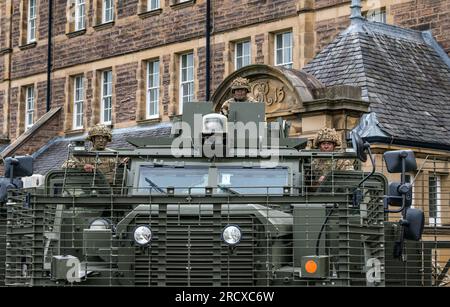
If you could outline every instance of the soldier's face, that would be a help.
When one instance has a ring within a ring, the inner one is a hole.
[[[102,136],[95,136],[93,139],[93,146],[95,150],[104,150],[106,147],[108,141],[106,137]]]
[[[245,89],[237,89],[235,90],[234,91],[234,99],[238,101],[242,101],[246,100],[247,96],[247,90]]]
[[[331,142],[323,142],[321,143],[320,144],[320,151],[325,152],[330,152],[334,151],[335,147],[335,144]]]

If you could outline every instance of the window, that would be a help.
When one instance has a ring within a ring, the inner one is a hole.
[[[34,123],[34,110],[35,106],[34,87],[30,86],[25,88],[26,94],[25,115],[25,125],[26,129],[29,129]]]
[[[146,111],[146,115],[147,119],[153,118],[157,118],[159,115],[159,67],[160,63],[157,59],[156,61],[151,61],[147,62],[147,80]]]
[[[73,129],[78,129],[83,127],[83,111],[84,91],[84,87],[83,76],[78,76],[74,78],[74,98],[73,103],[74,101],[73,116]]]
[[[167,194],[167,187],[175,187],[174,192],[177,194],[205,194],[205,187],[208,186],[208,168],[201,166],[172,167],[171,166],[157,167],[146,165],[140,165],[139,172],[138,187],[135,191],[136,194]]]
[[[102,23],[107,23],[113,21],[114,11],[114,0],[103,0],[102,13]]]
[[[251,45],[250,41],[242,41],[244,42],[239,42],[235,44],[235,66],[236,70],[241,68],[247,65],[251,64]]]
[[[221,167],[218,167],[218,193],[248,194],[257,194],[261,195],[269,193],[270,194],[283,194],[283,187],[290,185],[289,184],[289,170],[286,168],[275,168],[271,169],[257,168],[222,167]]]
[[[27,43],[35,42],[36,38],[36,8],[37,10],[36,1],[38,0],[29,0],[28,4],[27,33]]]
[[[369,10],[365,15],[366,19],[369,21],[377,22],[386,23],[386,9],[384,8],[377,8],[379,9]]]
[[[75,0],[75,31],[79,31],[85,29],[85,0]]]
[[[435,175],[430,175],[429,178],[429,224],[436,226],[441,226],[441,176]]]
[[[194,98],[193,91],[194,93],[194,64],[193,53],[189,53],[181,55],[180,60],[180,106],[179,111],[182,115],[183,105],[186,102],[192,101]]]
[[[102,80],[101,101],[101,123],[107,124],[111,124],[112,118],[112,72],[113,71],[109,70],[107,71],[103,71],[102,74]]]
[[[160,8],[160,1],[158,0],[148,0],[147,5],[147,9],[148,11],[155,10]]]
[[[287,32],[283,33],[276,34],[275,39],[275,66],[284,66],[288,68],[292,68],[293,61],[292,60],[292,32]]]

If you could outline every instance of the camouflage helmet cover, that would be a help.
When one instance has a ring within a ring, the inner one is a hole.
[[[239,77],[235,79],[234,79],[231,85],[231,89],[233,93],[234,90],[241,89],[246,89],[248,93],[250,90],[249,80],[245,78]]]
[[[93,137],[98,136],[103,136],[107,138],[108,142],[111,142],[112,138],[112,134],[110,129],[106,126],[102,124],[97,124],[89,130],[88,136],[87,139],[89,141],[93,141]]]
[[[314,145],[317,149],[320,145],[320,143],[325,142],[330,142],[335,144],[335,146],[340,146],[341,144],[341,140],[338,134],[334,128],[322,128],[318,133],[314,141]]]

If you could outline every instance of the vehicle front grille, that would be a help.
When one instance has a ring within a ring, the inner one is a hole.
[[[134,272],[136,285],[175,286],[250,286],[255,284],[255,262],[253,257],[256,244],[254,237],[255,223],[255,218],[250,216],[244,217],[234,217],[230,220],[225,221],[209,217],[203,217],[169,216],[165,220],[159,219],[149,221],[149,217],[139,217],[130,225],[132,230],[136,225],[150,224],[155,235],[150,248],[135,247],[135,265]],[[222,242],[221,235],[222,229],[228,224],[240,225],[243,235],[241,242],[233,250]]]

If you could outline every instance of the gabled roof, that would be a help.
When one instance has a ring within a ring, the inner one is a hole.
[[[0,154],[2,158],[4,158],[14,154],[18,148],[24,144],[28,140],[34,137],[39,131],[43,127],[53,118],[59,113],[62,108],[61,107],[57,107],[52,109],[45,114],[36,121],[31,127],[18,137],[15,141],[10,144],[6,146],[0,146]],[[54,131],[55,135],[58,132]]]
[[[49,170],[60,169],[62,165],[68,156],[68,145],[73,141],[86,139],[86,133],[85,135],[74,137],[61,137],[53,139],[39,150],[33,154],[34,160],[33,168],[35,174],[45,175]],[[112,136],[113,134],[112,142],[107,145],[110,149],[130,149],[134,147],[125,140],[129,137],[161,137],[170,135],[172,126],[171,123],[162,123],[151,126],[126,128],[118,129],[113,130]]]
[[[396,143],[396,140],[412,146],[439,148],[450,150],[450,61],[447,55],[428,32],[420,32],[380,23],[365,21],[354,23],[314,58],[303,70],[313,75],[326,86],[343,84],[361,86],[364,100],[370,101],[370,111],[375,113],[376,120],[371,122],[378,122],[378,127],[389,142]]]

